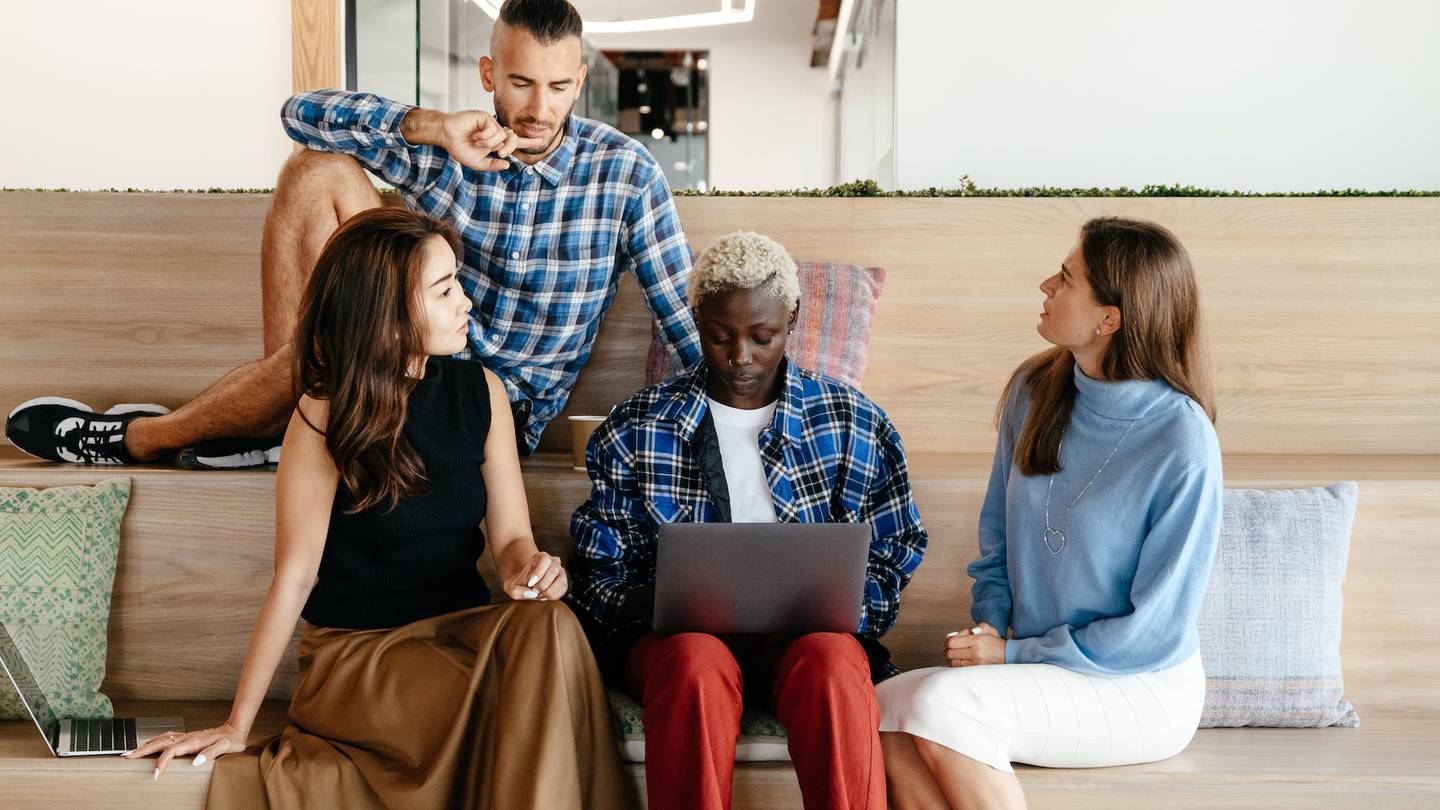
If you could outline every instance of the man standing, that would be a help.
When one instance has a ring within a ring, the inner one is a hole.
[[[306,148],[289,158],[280,175],[261,241],[265,359],[237,368],[172,414],[157,406],[119,406],[102,415],[74,401],[47,397],[22,404],[7,419],[6,434],[23,452],[57,461],[116,464],[151,460],[186,447],[180,458],[187,466],[231,468],[273,462],[294,401],[289,343],[313,262],[332,232],[354,213],[383,204],[365,169],[395,186],[406,206],[452,223],[462,235],[459,277],[473,304],[468,353],[498,373],[510,395],[522,452],[533,452],[546,425],[562,410],[624,271],[634,272],[664,338],[688,368],[701,359],[684,287],[692,259],[663,172],[641,145],[610,127],[571,114],[587,74],[581,59],[582,18],[566,0],[507,0],[493,31],[489,55],[478,62],[483,86],[494,95],[494,116],[478,111],[443,113],[389,101],[371,94],[325,90],[291,96],[281,113],[287,135]]]

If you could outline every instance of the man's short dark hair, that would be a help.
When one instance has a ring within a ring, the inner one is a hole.
[[[499,11],[499,23],[527,31],[540,43],[546,45],[572,37],[581,37],[583,32],[583,22],[578,12],[567,0],[506,0]]]

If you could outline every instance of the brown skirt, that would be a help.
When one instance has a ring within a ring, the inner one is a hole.
[[[605,688],[575,617],[561,602],[510,602],[443,615],[387,630],[344,630],[307,626],[299,643],[299,675],[286,727],[278,737],[248,751],[217,758],[206,805],[213,808],[377,807],[523,809],[528,808],[623,808],[635,805],[621,772]]]

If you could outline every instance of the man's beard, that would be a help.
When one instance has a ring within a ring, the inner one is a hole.
[[[550,141],[543,147],[532,149],[517,149],[516,152],[529,155],[542,155],[549,151],[555,144],[567,132],[576,102],[572,102]],[[512,128],[510,116],[501,103],[498,97],[494,97],[495,119],[504,127]],[[534,119],[526,119],[522,124],[534,123]]]

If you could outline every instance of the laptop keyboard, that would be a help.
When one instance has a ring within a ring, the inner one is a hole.
[[[137,747],[136,724],[135,719],[72,719],[71,751],[76,753],[106,751],[128,751]]]

